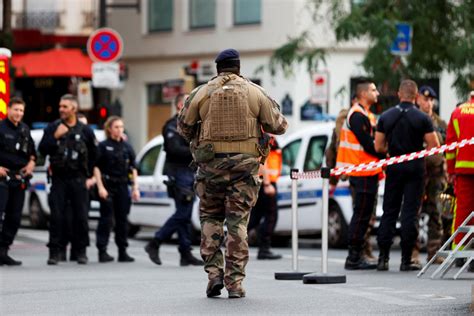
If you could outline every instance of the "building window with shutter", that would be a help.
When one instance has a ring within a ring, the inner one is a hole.
[[[261,24],[261,0],[234,0],[234,25]]]
[[[173,0],[148,0],[148,31],[150,32],[171,31],[173,26]]]
[[[211,28],[215,27],[216,23],[216,0],[189,0],[190,24],[189,24],[191,29],[207,28]]]

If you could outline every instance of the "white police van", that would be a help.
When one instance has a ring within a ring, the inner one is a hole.
[[[311,127],[278,139],[280,145],[282,149],[283,161],[282,175],[278,181],[278,193],[279,217],[274,234],[290,238],[291,234],[291,188],[290,169],[295,168],[305,172],[320,169],[324,162],[324,152],[329,143],[334,126],[333,122],[318,123]],[[137,156],[138,182],[141,195],[140,201],[133,203],[129,217],[129,221],[133,226],[135,231],[139,226],[146,226],[161,227],[174,211],[174,201],[167,196],[166,187],[163,182],[168,177],[162,174],[166,154],[163,149],[163,136],[157,136],[147,143]],[[298,223],[300,236],[319,234],[321,229],[322,191],[322,178],[317,179],[302,179],[298,181]],[[348,224],[352,214],[352,201],[347,181],[339,183],[334,195],[329,202],[329,244],[333,247],[341,247],[346,244]],[[192,217],[193,228],[198,232],[200,227],[197,201],[194,206]]]
[[[30,186],[25,195],[25,201],[23,209],[23,217],[27,217],[29,220],[30,226],[34,228],[46,228],[50,210],[48,202],[48,196],[51,184],[48,183],[47,174],[47,169],[49,165],[49,158],[45,158],[37,151],[37,159],[36,166],[33,173],[33,177],[30,181]],[[43,129],[32,129],[31,134],[37,150],[43,135],[44,131]],[[89,214],[89,217],[94,218],[99,218],[99,203],[96,201],[91,201],[91,206]],[[105,134],[103,130],[94,130],[95,136],[99,142],[105,140]]]

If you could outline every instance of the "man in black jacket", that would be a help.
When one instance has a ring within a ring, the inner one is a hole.
[[[49,230],[49,241],[48,245],[50,253],[47,263],[54,266],[61,260],[60,255],[62,247],[61,240],[63,235],[64,223],[63,217],[65,213],[68,201],[70,201],[73,212],[73,245],[77,252],[77,263],[82,264],[87,264],[86,248],[89,244],[88,210],[89,206],[88,189],[93,183],[92,177],[97,151],[97,141],[91,128],[77,120],[76,114],[78,105],[77,100],[73,95],[67,94],[61,97],[59,107],[60,119],[49,124],[46,128],[38,149],[44,157],[50,155],[50,168],[52,183],[51,189],[48,199],[51,212]]]
[[[177,231],[179,239],[179,251],[181,256],[180,263],[181,266],[194,265],[203,265],[204,262],[194,257],[191,252],[191,218],[195,195],[193,190],[194,178],[194,172],[189,166],[193,159],[190,151],[189,144],[177,131],[177,119],[179,111],[182,109],[186,95],[180,94],[175,98],[176,114],[171,119],[166,122],[162,132],[164,139],[164,149],[166,153],[166,159],[164,168],[164,172],[169,178],[167,183],[169,196],[175,200],[176,212],[169,218],[161,229],[156,232],[154,238],[146,245],[145,250],[148,253],[150,260],[156,264],[161,265],[161,260],[159,256],[159,248],[161,243],[166,240],[170,239],[173,234]]]

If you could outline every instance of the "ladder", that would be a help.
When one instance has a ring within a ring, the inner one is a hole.
[[[431,276],[431,279],[442,278],[452,266],[458,258],[463,258],[467,259],[465,263],[453,277],[453,279],[457,279],[461,273],[465,270],[474,259],[474,251],[471,246],[474,242],[474,238],[470,238],[474,233],[474,225],[467,225],[473,217],[474,219],[474,210],[457,229],[440,249],[423,268],[418,274],[417,277],[422,276],[436,259],[437,257],[441,257],[445,258],[442,264],[435,270]],[[452,250],[447,249],[458,233],[465,233],[465,235],[457,246]]]

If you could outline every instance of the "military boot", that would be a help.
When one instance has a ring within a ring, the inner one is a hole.
[[[204,262],[201,260],[193,256],[190,250],[186,251],[180,251],[181,258],[180,259],[180,265],[182,266],[186,266],[191,265],[200,266],[204,265]]]
[[[55,249],[50,249],[49,252],[49,257],[47,261],[47,264],[50,265],[56,265],[59,263],[60,259],[60,255],[59,250]]]
[[[378,271],[388,271],[389,269],[389,252],[390,252],[389,248],[380,248],[379,253],[377,268]]]
[[[223,277],[219,277],[209,280],[208,285],[206,290],[206,294],[208,298],[215,297],[221,295],[221,290],[223,289],[224,285],[223,281]]]
[[[281,254],[276,254],[271,251],[270,248],[260,248],[258,252],[257,259],[260,260],[275,260],[283,258]]]
[[[161,242],[158,240],[154,238],[144,247],[144,249],[148,254],[149,257],[152,262],[158,265],[161,265],[162,263],[159,256],[159,250]]]
[[[245,290],[241,289],[239,290],[229,290],[228,293],[228,298],[231,299],[240,298],[244,298],[246,295]]]
[[[114,260],[114,257],[110,256],[107,252],[106,249],[100,249],[98,253],[98,261],[101,263],[105,263],[110,262]]]
[[[421,270],[421,268],[422,268],[420,264],[413,261],[412,258],[412,249],[402,249],[402,256],[400,268],[400,271],[414,271]]]
[[[136,260],[133,257],[129,256],[125,248],[120,248],[118,254],[118,262],[133,262]]]
[[[86,254],[86,249],[82,249],[77,251],[77,263],[80,264],[87,264],[88,262],[88,258]]]
[[[362,255],[362,251],[361,247],[357,246],[349,246],[349,254],[347,258],[346,259],[344,268],[347,270],[367,270],[376,269],[377,265],[373,263],[368,262]]]
[[[11,257],[8,254],[8,248],[4,247],[1,247],[0,250],[0,265],[14,266],[18,266],[22,264],[22,262],[20,261],[15,260]]]
[[[428,242],[427,249],[427,254],[428,254],[427,258],[427,262],[429,262],[436,254],[440,248],[441,246],[441,240],[432,240]],[[444,258],[439,256],[437,256],[435,260],[432,262],[435,264],[440,264],[444,262]]]

